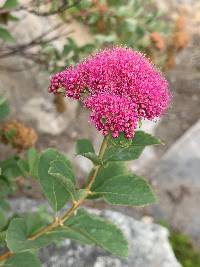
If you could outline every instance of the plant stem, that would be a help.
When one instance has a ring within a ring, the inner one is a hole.
[[[28,237],[28,240],[34,240],[46,233],[49,232],[55,228],[60,226],[61,227],[63,226],[65,221],[71,217],[74,213],[83,203],[86,199],[91,193],[91,190],[90,192],[93,183],[94,183],[96,177],[101,166],[102,165],[97,165],[95,166],[94,166],[90,174],[88,183],[86,187],[86,194],[84,197],[77,201],[73,202],[73,204],[69,210],[60,217],[56,217],[54,221],[50,224],[36,232],[36,233]],[[104,139],[101,145],[98,156],[101,161],[103,158],[103,156],[107,147],[109,139],[109,135],[107,135]],[[9,251],[0,256],[0,261],[2,261],[14,255],[12,252]]]
[[[86,187],[87,194],[81,199],[77,202],[73,204],[73,205],[61,218],[61,223],[63,223],[79,208],[85,200],[90,194],[91,192],[90,190],[92,186],[93,182],[94,182],[100,167],[102,166],[100,165],[96,165],[98,166],[94,166],[90,174],[88,185]],[[108,136],[104,137],[104,139],[101,145],[98,157],[99,157],[100,160],[102,160],[104,154],[108,143],[109,138],[109,134]]]

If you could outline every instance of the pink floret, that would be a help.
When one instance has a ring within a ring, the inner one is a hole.
[[[73,68],[71,67],[53,76],[51,82],[49,89],[50,92],[56,93],[60,87],[64,88],[67,96],[78,99],[82,101],[83,95],[86,96],[86,100],[84,100],[85,106],[92,111],[91,119],[99,131],[102,131],[104,135],[109,132],[112,132],[113,137],[117,137],[123,131],[128,139],[133,136],[138,121],[142,119],[153,119],[160,116],[167,108],[169,104],[170,98],[168,87],[168,83],[158,70],[146,59],[144,55],[131,49],[127,48],[117,47],[118,48],[106,49],[86,59]],[[105,122],[101,121],[105,118]]]

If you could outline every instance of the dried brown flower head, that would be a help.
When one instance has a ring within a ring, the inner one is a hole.
[[[35,145],[36,142],[38,138],[38,136],[34,129],[31,128],[26,126],[23,124],[15,120],[10,121],[6,122],[5,122],[1,128],[1,132],[0,136],[1,140],[4,144],[10,144],[15,148],[19,150],[27,149]]]

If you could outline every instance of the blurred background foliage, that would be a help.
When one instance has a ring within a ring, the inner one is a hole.
[[[165,34],[169,33],[170,27],[168,23],[161,18],[162,14],[156,8],[153,0],[147,1],[139,0],[115,1],[111,0],[91,1],[86,0],[86,1],[81,2],[79,6],[75,7],[70,11],[75,18],[87,25],[92,33],[95,34],[95,38],[98,45],[103,46],[110,44],[111,45],[125,45],[141,51],[146,51],[146,49],[149,45],[151,41],[151,33],[158,32]]]
[[[170,240],[172,247],[177,258],[182,265],[184,267],[193,267],[200,266],[200,253],[197,248],[195,248],[190,237],[189,236],[171,229]]]
[[[147,1],[143,0],[129,0],[123,1],[103,0],[97,1],[93,0],[73,1],[33,1],[26,5],[20,5],[17,0],[7,0],[0,10],[0,38],[4,41],[10,44],[2,50],[0,54],[0,58],[7,56],[11,51],[12,55],[20,50],[26,51],[26,56],[44,66],[51,73],[58,71],[67,66],[75,63],[80,59],[86,56],[94,50],[114,45],[126,45],[147,54],[152,60],[156,64],[162,68],[166,63],[168,53],[167,53],[170,43],[167,37],[173,30],[173,23],[168,19],[166,15],[159,11],[155,4],[154,0]],[[15,40],[8,26],[11,21],[15,20],[16,22],[20,19],[16,14],[23,10],[39,16],[50,16],[57,14],[62,24],[68,24],[72,20],[76,20],[83,24],[89,31],[93,37],[94,41],[80,46],[71,38],[67,36],[62,50],[58,49],[54,46],[53,41],[60,38],[60,36],[54,36],[54,38],[48,38],[49,32],[44,35],[39,37],[31,42],[20,46],[15,45]],[[37,52],[28,56],[27,52],[32,46],[37,46]]]
[[[183,267],[195,267],[200,266],[200,253],[198,249],[193,244],[191,239],[188,235],[184,234],[179,231],[175,229],[172,229],[163,219],[162,221],[158,221],[157,223],[167,228],[168,228],[170,234],[169,236],[169,240],[171,244],[174,251],[176,257]]]

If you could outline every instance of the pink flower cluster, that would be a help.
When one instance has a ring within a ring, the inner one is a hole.
[[[113,137],[118,137],[120,132],[124,132],[127,138],[133,137],[136,128],[139,120],[144,119],[153,119],[161,115],[168,107],[170,96],[168,89],[168,84],[166,80],[144,56],[145,55],[128,48],[116,47],[118,48],[108,49],[101,51],[95,55],[86,59],[73,68],[71,67],[61,72],[54,75],[51,80],[51,84],[49,88],[49,92],[57,93],[59,88],[64,88],[67,96],[77,99],[82,99],[83,94],[85,96],[84,103],[86,107],[92,111],[91,116],[91,120],[95,125],[97,129],[105,135],[112,131]]]
[[[91,115],[91,119],[94,123],[96,127],[99,131],[103,130],[103,134],[106,135],[111,131],[114,138],[118,136],[120,132],[124,132],[127,138],[131,138],[135,129],[137,125],[138,118],[136,108],[136,104],[128,99],[124,97],[119,96],[106,93],[100,93],[86,98],[85,102],[85,106],[92,111]]]

